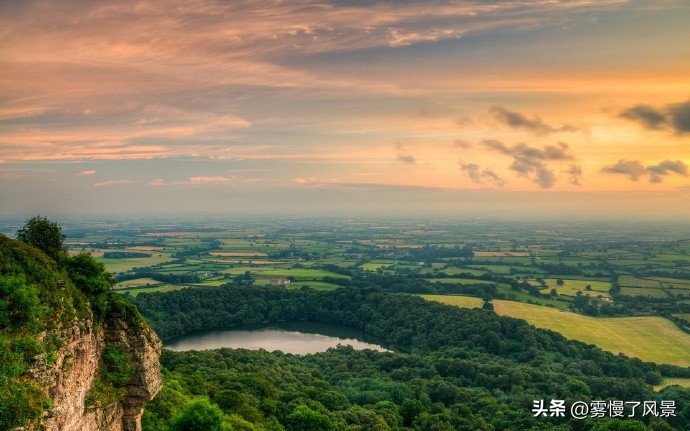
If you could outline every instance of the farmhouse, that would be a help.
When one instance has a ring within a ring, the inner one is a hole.
[[[274,278],[270,280],[270,284],[273,285],[286,285],[291,283],[291,280],[290,280],[286,278]]]

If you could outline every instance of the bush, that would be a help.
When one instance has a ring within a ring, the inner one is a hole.
[[[103,364],[102,375],[106,378],[116,387],[123,387],[128,383],[134,372],[134,371],[131,365],[131,359],[128,353],[116,346],[107,346],[104,351],[103,356]]]

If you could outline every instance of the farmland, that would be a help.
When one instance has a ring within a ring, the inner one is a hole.
[[[523,319],[538,327],[558,332],[569,338],[596,345],[614,353],[621,353],[647,361],[685,366],[690,366],[690,335],[680,330],[669,320],[659,317],[596,318],[512,301],[496,300],[492,304],[497,314]],[[424,295],[425,299],[462,307],[481,307],[482,301],[475,297]]]
[[[653,360],[683,363],[689,341],[678,329],[690,313],[690,241],[672,229],[665,236],[633,226],[624,227],[602,223],[586,226],[486,222],[428,222],[357,220],[224,220],[119,225],[117,221],[66,226],[67,246],[71,255],[88,251],[117,278],[116,292],[134,297],[143,293],[207,287],[276,286],[291,290],[308,289],[327,291],[373,283],[386,292],[448,295],[446,301],[463,301],[458,306],[475,307],[489,299],[498,313],[525,319],[534,324],[610,350]],[[649,344],[656,333],[663,333],[670,343],[667,347]],[[659,315],[675,316],[677,326]]]

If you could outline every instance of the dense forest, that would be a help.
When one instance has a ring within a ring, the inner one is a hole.
[[[342,348],[304,357],[274,353],[226,349],[212,352],[163,353],[162,363],[166,368],[166,389],[148,406],[144,423],[147,430],[187,429],[185,423],[200,415],[219,418],[218,429],[225,425],[240,429],[328,430],[332,429],[497,430],[551,429],[556,430],[685,430],[690,424],[690,390],[674,386],[655,393],[650,386],[660,383],[662,376],[690,377],[690,369],[650,363],[608,353],[594,346],[567,340],[557,333],[536,329],[521,320],[498,316],[489,310],[463,309],[427,302],[413,295],[384,293],[380,290],[349,288],[331,292],[291,291],[275,288],[196,288],[164,293],[141,294],[133,301],[163,339],[204,329],[259,325],[285,321],[310,321],[348,325],[379,339],[396,351],[383,353]],[[635,419],[573,419],[569,417],[534,417],[532,410],[534,400],[565,400],[568,406],[574,401],[611,400],[634,401],[675,401],[675,416],[664,418],[638,415]]]

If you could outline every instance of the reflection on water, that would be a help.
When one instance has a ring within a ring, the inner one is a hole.
[[[292,323],[263,328],[252,329],[218,330],[198,332],[175,338],[165,343],[165,348],[176,351],[217,349],[221,347],[250,349],[254,350],[263,349],[270,351],[279,350],[286,353],[303,354],[322,352],[339,344],[344,345],[349,345],[358,350],[367,349],[382,351],[389,351],[380,345],[360,340],[368,338],[362,333],[354,329],[332,325],[302,323]]]

